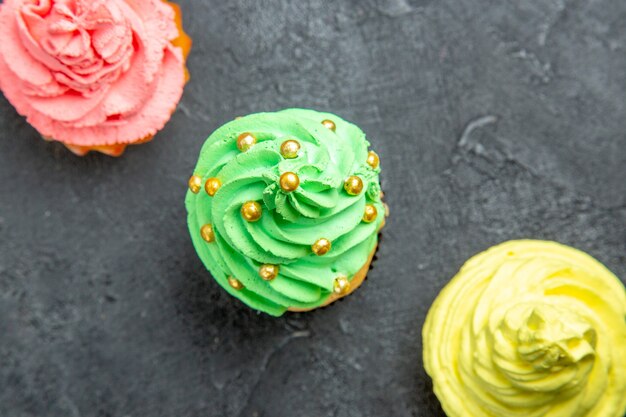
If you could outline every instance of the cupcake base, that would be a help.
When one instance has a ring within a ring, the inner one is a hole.
[[[141,144],[146,143],[152,140],[153,136],[148,136],[148,137],[132,143],[126,144],[127,143],[121,144],[108,145],[96,146],[86,146],[74,145],[63,143],[66,148],[76,155],[81,157],[86,155],[90,152],[97,152],[113,157],[118,157],[122,155],[125,151],[128,146],[133,145],[137,145]],[[45,139],[50,141],[54,141],[54,139]]]

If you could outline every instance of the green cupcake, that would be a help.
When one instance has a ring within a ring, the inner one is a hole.
[[[332,114],[300,109],[289,109],[278,112],[253,114],[228,123],[212,134],[203,146],[194,174],[190,179],[186,202],[189,228],[195,249],[215,280],[227,291],[254,309],[279,317],[286,311],[306,311],[326,305],[354,291],[365,278],[378,244],[378,233],[384,224],[386,208],[381,199],[379,157],[369,149],[364,133],[357,127]]]

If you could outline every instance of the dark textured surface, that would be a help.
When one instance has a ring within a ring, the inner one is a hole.
[[[0,415],[10,417],[42,416],[367,417],[442,416],[421,363],[421,325],[434,297],[470,255],[506,239],[527,237],[554,239],[592,253],[622,278],[626,277],[626,3],[622,1],[543,0],[523,1],[390,0],[206,1],[181,1],[187,29],[196,42],[189,63],[193,79],[173,120],[152,143],[131,149],[119,160],[93,154],[80,160],[58,145],[46,143],[0,98]],[[256,314],[225,294],[208,276],[194,251],[186,229],[183,195],[202,143],[211,131],[237,115],[296,106],[332,111],[362,126],[382,159],[386,194],[392,213],[374,269],[362,289],[341,303],[306,315],[288,314],[278,319]]]

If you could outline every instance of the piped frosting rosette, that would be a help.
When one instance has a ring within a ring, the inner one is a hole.
[[[558,243],[528,240],[506,242],[470,259],[438,297],[428,315],[423,331],[425,368],[433,380],[435,392],[448,416],[539,417],[622,417],[626,409],[626,293],[623,285],[607,268],[585,253]]]
[[[192,42],[183,30],[179,6],[163,0],[5,0],[0,6],[0,89],[11,103],[45,139],[60,141],[74,153],[83,155],[92,150],[115,156],[121,155],[127,145],[146,142],[169,121],[181,97],[188,74],[184,64]]]
[[[288,309],[305,310],[322,306],[335,296],[348,293],[354,276],[371,261],[385,213],[379,182],[379,160],[375,152],[369,152],[364,133],[357,127],[331,114],[299,109],[291,109],[278,112],[255,114],[230,122],[211,135],[202,149],[198,163],[190,180],[186,201],[189,229],[198,254],[217,282],[231,294],[253,308],[278,317]]]

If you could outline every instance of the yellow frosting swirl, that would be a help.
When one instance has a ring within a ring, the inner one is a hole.
[[[626,291],[617,277],[596,260],[581,251],[553,242],[525,240],[505,242],[471,258],[441,293],[429,311],[423,331],[425,369],[432,378],[435,392],[449,417],[503,417],[512,416],[535,417],[622,417],[626,411]]]

